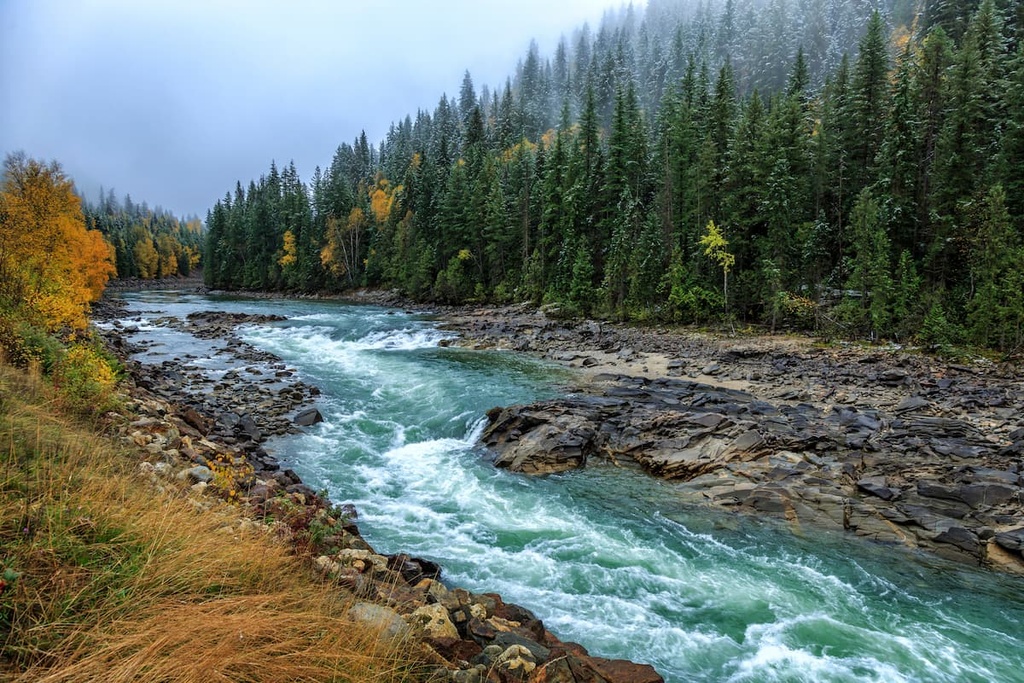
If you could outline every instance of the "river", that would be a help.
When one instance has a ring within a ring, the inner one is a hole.
[[[721,513],[680,503],[672,484],[604,465],[540,479],[495,470],[474,443],[490,407],[558,395],[572,380],[567,371],[519,354],[440,347],[447,336],[430,317],[396,310],[319,301],[251,300],[156,292],[128,293],[126,319],[139,328],[133,339],[152,343],[142,361],[181,357],[212,372],[222,372],[221,361],[209,360],[210,344],[167,329],[157,319],[206,309],[287,315],[288,321],[244,328],[240,336],[255,347],[272,352],[323,392],[317,404],[326,421],[302,434],[275,439],[266,446],[314,488],[327,490],[333,502],[356,504],[362,533],[379,552],[405,552],[441,563],[446,581],[478,592],[493,591],[534,611],[559,638],[580,642],[596,655],[652,663],[667,681],[888,681],[955,682],[1024,681],[1024,591],[1020,580],[836,534]]]

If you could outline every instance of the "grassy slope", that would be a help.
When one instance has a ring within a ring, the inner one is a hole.
[[[0,365],[0,575],[7,569],[19,573],[0,594],[0,678],[15,681],[415,681],[424,670],[414,654],[345,619],[352,598],[314,578],[306,564],[264,526],[247,521],[232,506],[217,503],[205,510],[183,491],[166,484],[162,490],[137,472],[138,458],[119,444],[56,414],[47,387],[20,372]]]

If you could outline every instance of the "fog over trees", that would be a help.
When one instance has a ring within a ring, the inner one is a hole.
[[[532,45],[505,83],[477,84],[468,70],[457,93],[441,95],[435,108],[398,118],[378,145],[361,136],[338,147],[330,166],[303,182],[291,163],[230,190],[209,212],[205,275],[211,287],[333,292],[366,285],[391,287],[428,302],[550,302],[566,313],[689,323],[729,322],[817,330],[826,334],[919,341],[934,345],[965,341],[1012,352],[1024,341],[1024,178],[1024,55],[1021,2],[1006,0],[867,3],[826,0],[727,0],[716,2],[650,1],[644,10],[630,6],[608,13],[596,29],[584,26],[562,40],[550,56]]]

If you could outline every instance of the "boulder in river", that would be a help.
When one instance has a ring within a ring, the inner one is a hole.
[[[552,404],[549,410],[542,403],[526,409],[521,406],[493,410],[488,413],[491,422],[481,439],[498,454],[493,463],[498,467],[528,474],[550,474],[581,468],[595,451],[596,432],[591,421],[586,417]]]
[[[317,408],[310,408],[301,411],[294,416],[293,420],[294,424],[304,427],[308,427],[323,422],[323,417]]]

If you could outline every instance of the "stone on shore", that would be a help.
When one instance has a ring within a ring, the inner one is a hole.
[[[377,604],[366,602],[357,602],[347,612],[348,618],[357,623],[379,631],[382,636],[390,640],[405,640],[411,638],[413,634],[409,626],[395,610]]]

